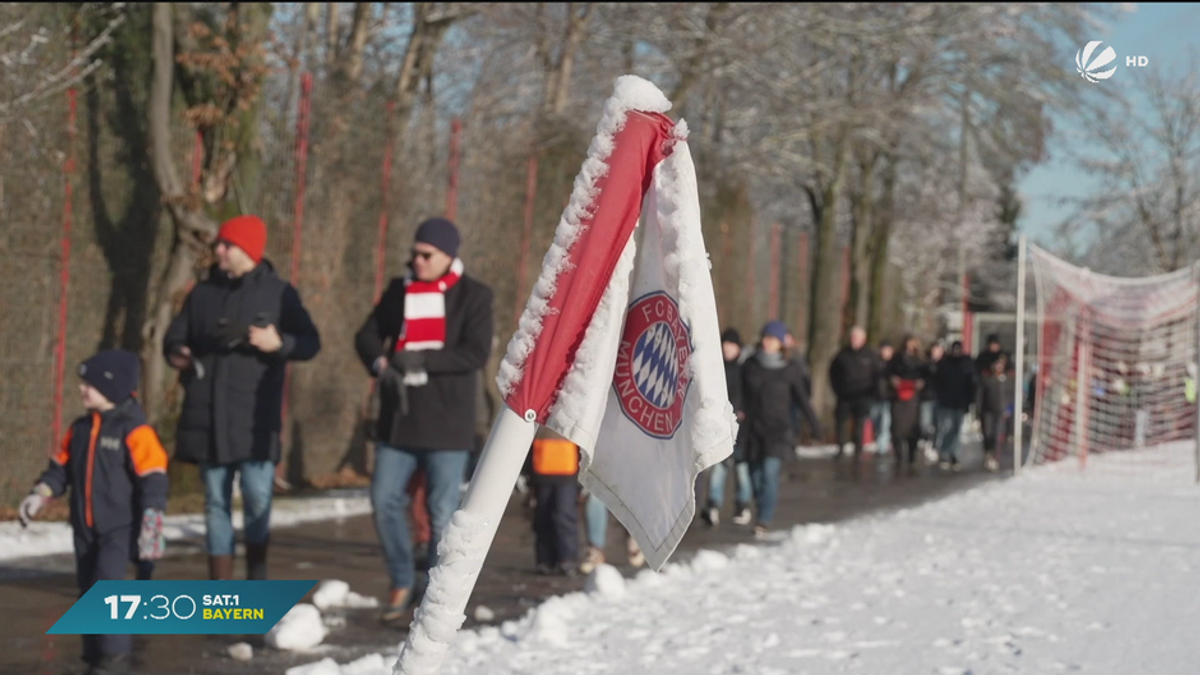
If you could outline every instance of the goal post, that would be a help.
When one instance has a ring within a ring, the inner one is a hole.
[[[1195,267],[1150,277],[1130,278],[1110,276],[1077,267],[1026,241],[1022,235],[1018,255],[1014,448],[1015,466],[1073,458],[1083,466],[1093,456],[1125,452],[1135,462],[1141,451],[1157,449],[1194,463],[1200,483],[1200,403],[1197,396],[1197,362],[1200,355],[1200,278]],[[1022,457],[1023,430],[1020,419],[1027,370],[1033,378],[1028,454]],[[1032,322],[1037,346],[1032,365],[1026,362],[1026,326]],[[1034,302],[1027,304],[1026,283],[1031,269]]]

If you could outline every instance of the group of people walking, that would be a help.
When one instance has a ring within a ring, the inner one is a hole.
[[[267,579],[271,505],[276,468],[281,458],[281,411],[287,362],[311,360],[321,349],[319,332],[293,286],[278,276],[265,256],[268,228],[256,216],[238,216],[222,224],[213,246],[215,261],[207,277],[190,291],[163,338],[163,356],[179,373],[185,395],[175,435],[175,460],[197,465],[203,486],[209,578],[234,578],[233,485],[239,480],[244,516],[245,579]],[[354,348],[368,375],[376,380],[381,405],[374,432],[376,450],[370,493],[390,589],[381,617],[387,622],[403,618],[411,608],[418,564],[410,531],[411,480],[418,471],[424,474],[422,497],[429,516],[428,566],[436,565],[439,540],[459,504],[476,438],[476,405],[480,374],[491,354],[493,334],[493,290],[468,274],[459,255],[461,237],[453,222],[436,217],[418,226],[404,275],[393,280],[357,331]],[[69,491],[80,594],[102,579],[123,579],[129,562],[139,562],[139,578],[148,578],[163,547],[162,520],[167,498],[167,455],[137,402],[139,363],[136,354],[116,350],[99,353],[79,367],[84,416],[73,424],[62,446],[19,509],[22,524],[34,518],[48,499]],[[851,422],[855,452],[862,451],[864,423],[870,418],[881,437],[888,430],[896,456],[914,462],[920,440],[933,440],[947,465],[958,465],[957,442],[964,412],[977,397],[989,453],[994,452],[1012,409],[1006,362],[997,341],[975,368],[956,342],[946,356],[936,344],[925,358],[916,339],[907,338],[898,354],[867,348],[865,332],[856,327],[831,367],[840,449]],[[744,348],[736,330],[722,334],[729,396],[741,426],[733,457],[710,472],[709,501],[701,516],[716,525],[729,469],[738,477],[734,521],[767,533],[773,520],[783,462],[794,455],[802,420],[814,439],[824,435],[811,399],[811,377],[788,327],[774,320],[763,327],[756,346]],[[578,556],[578,447],[545,431],[534,443],[527,472],[535,480],[535,562],[542,573],[587,572],[602,563],[609,513],[594,495],[587,500],[587,553]],[[83,644],[90,675],[126,672],[131,642],[127,636],[89,636]],[[645,558],[627,535],[627,557],[636,567]]]

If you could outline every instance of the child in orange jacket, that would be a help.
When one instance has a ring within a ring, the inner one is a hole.
[[[537,573],[545,575],[574,576],[578,562],[579,447],[546,427],[541,427],[534,441],[526,466],[536,502],[533,523],[535,535],[535,556]]]

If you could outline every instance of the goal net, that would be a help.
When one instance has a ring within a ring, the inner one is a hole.
[[[1193,453],[1197,431],[1196,370],[1200,324],[1198,285],[1193,268],[1146,278],[1124,278],[1102,275],[1070,264],[1031,244],[1028,259],[1036,283],[1037,358],[1024,369],[1032,374],[1033,411],[1028,462],[1042,463],[1071,457],[1085,463],[1089,455],[1137,452],[1139,462],[1166,452]]]

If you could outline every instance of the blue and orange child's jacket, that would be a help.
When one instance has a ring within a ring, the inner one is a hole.
[[[165,511],[168,489],[167,467],[168,457],[154,429],[147,424],[145,414],[137,400],[132,397],[106,413],[92,412],[77,419],[72,423],[60,448],[39,480],[49,486],[56,497],[71,487],[70,518],[74,529],[104,532],[128,526],[136,528],[141,521],[143,510],[150,508]]]

